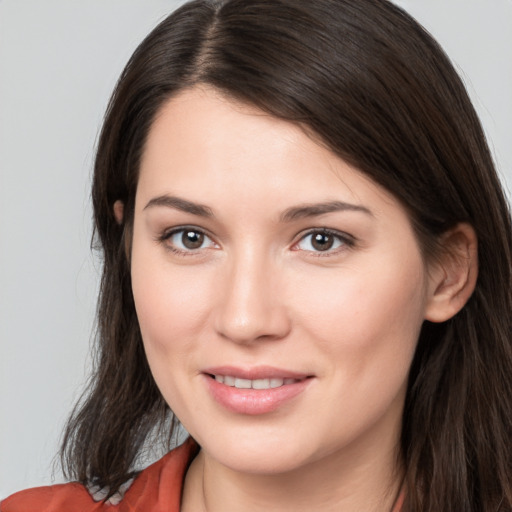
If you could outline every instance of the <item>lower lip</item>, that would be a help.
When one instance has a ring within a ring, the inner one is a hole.
[[[249,389],[241,389],[223,384],[208,375],[205,375],[206,383],[211,394],[216,401],[230,411],[241,414],[250,415],[259,415],[273,412],[303,392],[310,383],[312,379],[308,378],[289,384],[283,385],[279,387],[261,390]]]

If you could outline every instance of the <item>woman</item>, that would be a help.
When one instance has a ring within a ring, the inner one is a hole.
[[[99,141],[93,189],[96,229],[105,257],[98,318],[100,355],[90,390],[71,418],[63,443],[63,460],[74,483],[18,493],[2,503],[2,510],[92,510],[117,505],[119,510],[237,510],[494,511],[512,509],[510,442],[511,438],[510,259],[510,216],[477,118],[458,75],[436,43],[409,16],[386,1],[355,0],[203,1],[189,3],[164,20],[135,51],[114,92]],[[138,474],[138,458],[160,441],[170,443],[176,424],[172,411],[192,436],[186,443]]]

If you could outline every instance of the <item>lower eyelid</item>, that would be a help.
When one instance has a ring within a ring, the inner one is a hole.
[[[329,249],[325,251],[321,251],[310,249],[303,249],[304,251],[313,253],[318,254],[322,254],[327,255],[343,249],[343,247],[350,248],[355,245],[356,241],[353,237],[347,234],[334,231],[326,229],[318,229],[314,230],[311,230],[303,234],[298,241],[293,244],[293,247],[296,247],[303,241],[307,238],[319,233],[331,236],[335,238],[340,244],[339,246],[333,249]]]
[[[190,256],[195,255],[206,249],[218,247],[217,243],[214,240],[205,230],[191,226],[181,226],[183,227],[178,227],[167,230],[157,237],[157,241],[164,245],[169,250],[176,254]],[[191,231],[203,235],[205,246],[193,249],[185,248],[181,248],[170,242],[174,236],[182,234],[187,231]]]
[[[206,232],[202,229],[191,226],[183,226],[170,229],[165,231],[156,237],[157,241],[167,246],[167,249],[179,254],[191,255],[205,249],[219,247],[213,238]],[[326,256],[341,251],[345,248],[350,250],[356,243],[356,239],[350,235],[326,229],[315,229],[307,232],[302,235],[297,242],[293,243],[292,250],[302,250],[305,252],[309,252],[315,255]],[[206,246],[193,249],[182,249],[168,243],[174,235],[181,234],[187,230],[202,234],[205,238]],[[338,247],[328,249],[324,251],[311,249],[301,249],[297,246],[308,237],[318,233],[320,233],[334,237],[339,243]]]

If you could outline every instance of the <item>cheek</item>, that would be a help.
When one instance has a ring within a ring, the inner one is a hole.
[[[301,308],[297,315],[301,320],[303,329],[307,330],[310,336],[316,339],[320,349],[333,355],[332,361],[345,372],[356,373],[369,368],[374,369],[388,364],[392,366],[409,366],[423,320],[425,303],[425,275],[420,255],[415,256],[404,263],[393,257],[361,265],[356,268],[345,267],[326,273],[318,273],[302,283],[301,288],[293,291],[296,307]],[[350,361],[350,368],[346,367],[343,361]]]
[[[156,258],[151,254],[157,251],[145,252],[135,247],[132,254],[132,287],[139,324],[148,357],[176,356],[180,352],[187,352],[192,349],[194,340],[198,338],[206,323],[209,299],[212,293],[213,284],[199,271],[191,266],[176,269],[162,261],[163,257]]]
[[[191,390],[182,384],[198,371],[193,364],[202,345],[197,341],[203,338],[209,290],[209,283],[192,272],[176,271],[159,261],[149,262],[149,258],[139,258],[135,250],[132,262],[132,285],[135,304],[145,352],[152,375],[165,400],[178,417],[187,418],[188,404],[194,400]]]
[[[320,368],[321,376],[330,391],[322,394],[316,404],[316,412],[329,418],[330,429],[344,436],[363,431],[378,422],[389,413],[400,417],[407,379],[423,319],[424,299],[424,281],[423,266],[420,259],[413,259],[405,265],[388,265],[386,272],[378,265],[339,269],[335,272],[313,275],[305,282],[300,290],[294,290],[295,305],[301,309],[296,312],[303,339],[312,341],[316,352],[324,363]]]

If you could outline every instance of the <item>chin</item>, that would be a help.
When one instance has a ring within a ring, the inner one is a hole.
[[[304,436],[291,434],[292,430],[288,428],[282,429],[251,425],[235,429],[222,430],[218,428],[205,433],[204,435],[191,433],[207,455],[217,462],[234,471],[241,473],[265,475],[272,475],[286,473],[300,468],[317,458],[321,458],[321,447],[309,445],[313,436],[309,435]]]
[[[252,474],[261,476],[283,474],[295,471],[306,465],[308,461],[304,459],[304,454],[294,446],[289,452],[287,449],[277,451],[263,447],[256,447],[250,453],[245,450],[233,450],[228,452],[224,451],[217,459],[221,464],[238,473]]]

